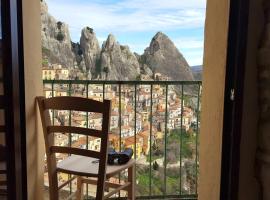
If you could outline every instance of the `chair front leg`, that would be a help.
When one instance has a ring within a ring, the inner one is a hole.
[[[76,199],[79,200],[83,200],[83,195],[84,197],[83,190],[83,182],[82,177],[78,176],[77,181],[77,192],[75,193],[77,193],[76,197],[77,195]]]
[[[128,168],[128,182],[130,182],[130,185],[128,189],[128,199],[131,200],[135,200],[135,165],[132,165],[132,166]]]

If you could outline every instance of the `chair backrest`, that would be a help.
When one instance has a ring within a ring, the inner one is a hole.
[[[62,97],[44,98],[46,97],[37,97],[37,100],[40,112],[44,136],[45,142],[48,169],[49,177],[49,182],[50,186],[55,184],[54,180],[50,180],[50,176],[53,176],[57,178],[56,165],[56,158],[55,153],[59,153],[72,154],[96,158],[99,159],[99,174],[105,174],[106,170],[107,162],[108,133],[109,132],[110,116],[111,103],[109,100],[105,100],[102,102],[80,97]],[[77,111],[88,113],[98,113],[102,114],[102,126],[101,130],[96,130],[88,128],[84,128],[71,126],[56,126],[52,125],[52,121],[49,112],[50,110],[54,110]],[[54,143],[54,133],[58,133],[79,134],[92,137],[100,138],[101,142],[100,151],[96,151],[84,149],[80,149],[71,147],[56,146]]]

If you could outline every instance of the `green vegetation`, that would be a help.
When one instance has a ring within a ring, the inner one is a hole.
[[[172,151],[173,154],[178,155],[176,160],[179,160],[180,156],[179,157],[179,152],[181,152],[182,158],[189,158],[191,159],[196,152],[194,152],[194,151],[196,147],[196,137],[192,130],[188,131],[188,132],[184,130],[181,131],[180,129],[174,129],[176,130],[172,130],[169,135],[167,141],[168,146],[167,149],[167,156]],[[180,150],[176,148],[180,146]],[[181,146],[182,143],[182,148]]]
[[[196,148],[196,136],[192,129],[188,131],[179,129],[176,129],[169,132],[167,137],[166,152],[167,167],[166,170],[166,190],[167,194],[175,195],[180,193],[180,189],[185,194],[195,193],[196,185],[196,170],[197,170],[195,162]],[[151,175],[149,169],[150,163],[148,167],[142,168],[141,166],[137,168],[137,175],[139,183],[137,188],[139,195],[149,195],[149,191],[150,177],[151,179],[151,185],[152,195],[162,195],[164,191],[164,168],[163,163],[161,166],[157,161],[157,159],[163,159],[165,154],[164,150],[165,144],[165,139],[159,140],[154,140],[151,148],[152,152],[151,158],[152,162],[152,166]],[[180,170],[180,153],[181,155],[182,163],[183,165]],[[182,186],[180,187],[180,171],[181,171]],[[150,154],[146,158],[148,164],[150,161]],[[187,192],[184,188],[184,185],[188,190]]]
[[[109,68],[108,67],[104,67],[103,70],[104,73],[108,74],[109,72]]]
[[[136,81],[141,81],[141,75],[137,75],[136,77]]]
[[[61,31],[59,32],[58,33],[56,37],[57,40],[61,42],[63,41],[65,36],[64,35]]]
[[[48,56],[50,54],[50,50],[44,47],[42,47],[42,53]]]
[[[63,24],[63,22],[59,21],[57,23],[57,27],[60,31]]]
[[[48,66],[49,62],[48,59],[44,58],[43,60],[42,58],[42,66]]]

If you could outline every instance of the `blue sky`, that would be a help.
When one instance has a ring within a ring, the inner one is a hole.
[[[201,65],[203,56],[204,27],[206,0],[118,0],[47,0],[49,11],[57,20],[63,21],[69,25],[71,37],[74,42],[79,41],[81,29],[86,26],[93,27],[101,44],[107,37],[109,33],[112,33],[122,45],[129,45],[132,51],[142,54],[144,50],[149,44],[153,36],[159,31],[161,31],[169,36],[187,60],[190,65]]]

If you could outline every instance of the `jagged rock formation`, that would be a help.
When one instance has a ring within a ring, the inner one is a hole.
[[[101,52],[98,40],[92,28],[88,27],[87,27],[83,29],[81,33],[80,43],[80,47],[82,51],[83,54],[86,67],[86,70],[90,70],[91,73],[94,74],[96,73],[98,67],[99,68],[100,68],[99,64],[100,56],[100,52]]]
[[[160,32],[155,35],[145,53],[141,56],[135,53],[131,52],[128,46],[124,46],[119,44],[113,35],[109,35],[107,39],[100,48],[99,43],[93,29],[89,27],[82,28],[80,43],[75,43],[71,41],[68,25],[62,22],[58,21],[48,13],[48,8],[46,2],[43,0],[41,2],[42,39],[43,59],[45,66],[48,64],[60,64],[64,67],[72,69],[77,68],[85,75],[84,78],[91,79],[122,80],[139,80],[143,77],[148,80],[152,80],[155,73],[160,73],[168,77],[173,80],[193,80],[192,72],[185,59],[172,42],[166,35]]]
[[[187,62],[183,56],[179,51],[171,40],[166,35],[161,32],[158,32],[154,37],[151,42],[149,47],[145,49],[145,53],[142,56],[143,63],[147,65],[154,73],[161,73],[169,77],[174,80],[192,80],[194,79],[190,68]]]
[[[41,33],[42,37],[42,42],[43,58],[45,57],[51,63],[58,63],[66,67],[70,68],[74,66],[74,61],[75,57],[72,51],[71,41],[69,32],[68,27],[68,25],[62,22],[58,21],[48,13],[48,9],[47,5],[45,1],[41,1],[41,15],[42,29]]]
[[[102,48],[100,65],[101,65],[100,71],[101,77],[102,79],[117,80],[135,80],[140,74],[140,68],[139,63],[136,57],[130,50],[128,46],[123,46],[118,43],[113,35],[110,34],[107,39],[103,44]]]

